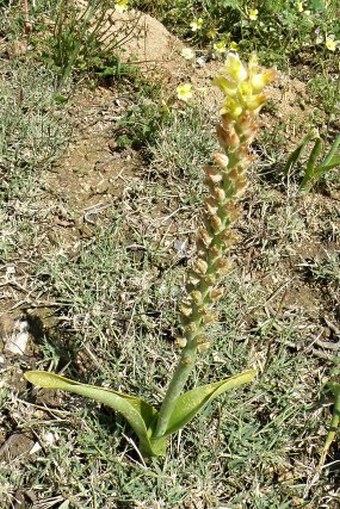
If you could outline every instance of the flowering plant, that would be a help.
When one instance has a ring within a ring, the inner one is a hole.
[[[266,84],[274,79],[274,70],[262,70],[254,56],[246,67],[235,53],[229,53],[224,66],[214,80],[224,95],[221,123],[217,127],[217,137],[224,152],[213,155],[214,163],[205,168],[208,195],[206,199],[203,221],[197,240],[197,257],[187,276],[185,297],[180,304],[181,336],[178,341],[183,350],[159,410],[137,397],[123,394],[111,389],[86,385],[48,372],[30,371],[25,374],[26,379],[38,386],[49,389],[61,389],[91,398],[112,408],[124,416],[138,436],[140,449],[144,456],[165,455],[168,436],[178,431],[217,396],[252,380],[256,374],[255,369],[249,369],[235,376],[190,390],[183,393],[186,383],[199,355],[209,347],[210,341],[206,331],[208,325],[217,318],[213,306],[222,296],[225,290],[220,284],[231,263],[225,256],[236,238],[231,228],[239,214],[237,204],[247,187],[246,169],[252,160],[248,148],[256,133],[257,127],[256,118],[266,98],[262,91]]]

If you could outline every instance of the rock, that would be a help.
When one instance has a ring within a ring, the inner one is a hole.
[[[5,343],[5,350],[12,353],[16,355],[23,355],[25,354],[29,338],[29,325],[26,319],[22,318],[15,320],[13,324],[13,329],[11,335],[7,339]]]
[[[4,461],[8,462],[18,457],[27,455],[31,450],[34,444],[34,442],[30,436],[26,434],[20,433],[13,433],[0,448],[0,461]]]

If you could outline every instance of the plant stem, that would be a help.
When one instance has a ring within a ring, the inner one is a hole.
[[[195,364],[198,346],[196,341],[194,339],[186,345],[183,351],[179,362],[173,375],[160,409],[156,430],[154,436],[154,438],[162,437],[166,431],[172,413],[177,399],[180,395]]]
[[[197,354],[209,348],[210,341],[204,335],[205,328],[217,317],[212,310],[214,304],[223,296],[224,289],[218,285],[230,268],[230,261],[224,258],[233,242],[235,236],[230,229],[238,216],[237,202],[247,188],[246,169],[251,161],[248,147],[256,132],[257,126],[255,118],[265,99],[264,95],[260,93],[265,85],[274,79],[274,70],[261,70],[254,59],[250,62],[248,71],[241,63],[238,56],[229,53],[224,69],[228,73],[227,78],[223,76],[216,77],[216,83],[225,95],[222,111],[222,121],[217,127],[218,140],[225,153],[217,153],[213,155],[214,166],[209,165],[205,167],[206,181],[209,193],[206,199],[203,220],[204,227],[200,228],[196,242],[197,257],[187,275],[186,294],[180,307],[184,350],[169,385],[158,415],[154,438],[162,438],[168,433],[170,421],[178,399],[196,362]]]

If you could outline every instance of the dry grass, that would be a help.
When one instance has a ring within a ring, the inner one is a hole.
[[[298,195],[296,184],[271,173],[282,166],[283,144],[279,148],[267,133],[254,149],[259,154],[251,175],[251,184],[237,229],[239,240],[233,252],[234,267],[225,283],[228,290],[219,305],[220,319],[209,332],[214,340],[212,350],[198,363],[190,384],[219,379],[254,364],[260,374],[254,384],[223,397],[172,440],[167,458],[144,464],[137,452],[133,434],[120,417],[105,408],[73,396],[34,390],[23,383],[22,372],[34,366],[58,371],[87,382],[108,385],[159,402],[179,352],[175,342],[177,326],[177,302],[182,293],[184,272],[194,256],[194,242],[203,190],[200,168],[215,145],[211,133],[213,121],[209,112],[187,108],[159,121],[143,117],[153,128],[141,151],[109,145],[119,119],[112,120],[117,90],[81,90],[80,99],[62,107],[61,116],[73,125],[74,133],[67,156],[58,157],[71,125],[60,123],[60,109],[51,101],[44,102],[44,125],[54,125],[53,146],[40,134],[34,160],[21,175],[22,164],[13,156],[16,143],[33,153],[31,140],[40,114],[38,88],[45,99],[53,97],[48,79],[38,68],[34,80],[20,70],[20,85],[25,93],[32,89],[32,102],[15,104],[20,129],[9,129],[2,164],[4,193],[0,211],[4,226],[1,239],[0,323],[24,313],[30,324],[31,337],[26,355],[14,358],[1,351],[0,444],[15,434],[26,437],[26,447],[9,461],[1,452],[0,491],[3,508],[16,507],[17,500],[35,509],[52,507],[88,509],[169,508],[229,508],[280,509],[285,507],[336,508],[339,502],[336,445],[327,460],[335,462],[317,478],[315,472],[331,412],[322,391],[323,384],[337,367],[339,267],[337,253],[339,208],[336,199],[336,181],[324,181],[317,190],[305,196]],[[92,149],[80,151],[81,140],[96,140],[96,160],[87,158]],[[7,70],[15,85],[6,88],[7,97],[16,97],[17,73]],[[37,452],[30,452],[33,444],[42,446]],[[100,194],[93,192],[103,180]],[[271,156],[270,168],[264,154]],[[85,194],[85,182],[92,182]],[[109,105],[103,116],[103,103]]]

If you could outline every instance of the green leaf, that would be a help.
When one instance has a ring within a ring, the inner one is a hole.
[[[321,138],[316,138],[314,146],[310,154],[302,181],[300,185],[300,190],[306,190],[310,187],[313,182],[317,177],[317,168],[316,163],[319,156],[321,152],[323,147],[323,143]]]
[[[317,174],[321,173],[322,174],[326,171],[332,169],[337,166],[340,166],[340,155],[336,156],[334,156],[330,159],[328,163],[326,164],[323,163],[319,165],[316,171],[317,171]]]
[[[240,9],[240,4],[239,0],[222,0],[222,3],[224,7],[230,7],[236,9]]]
[[[59,389],[84,396],[93,399],[110,407],[123,415],[135,432],[140,441],[141,448],[148,454],[153,454],[150,438],[152,431],[152,424],[156,419],[157,411],[150,405],[141,399],[136,397],[120,393],[111,389],[102,388],[80,383],[52,373],[41,371],[29,371],[24,374],[25,378],[33,384],[46,389]]]
[[[334,155],[340,155],[337,153],[340,145],[340,134],[337,136],[332,144],[330,149],[325,158],[321,163],[322,165],[329,164],[330,160],[332,159]]]
[[[62,94],[56,94],[54,97],[56,104],[60,105],[64,104],[68,101],[68,97]]]
[[[325,9],[324,0],[312,0],[310,6],[314,11],[321,11]]]
[[[323,143],[321,139],[322,138],[317,138],[314,145],[307,163],[306,168],[305,174],[307,177],[309,179],[313,177],[315,171],[316,163],[317,159],[320,154],[323,147]]]
[[[314,138],[315,138],[315,132],[311,130],[305,137],[302,142],[292,153],[289,157],[283,170],[285,174],[286,173],[292,169],[300,158],[304,150],[310,141]]]
[[[185,393],[178,398],[173,412],[170,418],[168,426],[164,436],[167,436],[177,431],[183,427],[210,402],[215,398],[221,394],[237,387],[252,380],[256,374],[256,370],[247,370],[247,371],[219,382],[198,387]]]

